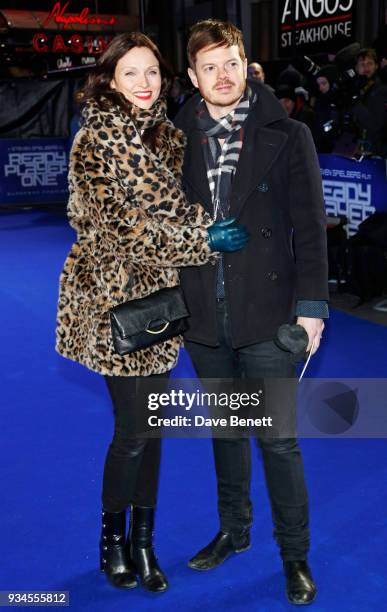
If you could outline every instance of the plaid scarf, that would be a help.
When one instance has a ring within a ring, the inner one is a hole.
[[[214,219],[224,218],[228,214],[231,185],[237,166],[241,149],[243,144],[243,124],[247,117],[250,107],[256,101],[256,95],[247,87],[244,95],[235,109],[218,121],[211,117],[204,100],[200,101],[197,111],[197,123],[199,130],[204,133],[202,143],[207,172],[207,176],[214,209]],[[218,139],[224,139],[224,144],[220,145]]]
[[[229,202],[233,177],[234,177],[243,143],[243,125],[248,115],[250,107],[256,100],[256,95],[247,86],[244,95],[235,109],[230,113],[217,121],[210,116],[204,100],[200,102],[197,112],[197,126],[204,134],[202,141],[203,150],[207,172],[207,176],[213,204],[213,216],[214,220],[225,218],[229,215]],[[216,297],[222,300],[225,296],[224,280],[223,257],[221,253],[217,264],[216,287]],[[218,139],[225,139],[221,147]]]

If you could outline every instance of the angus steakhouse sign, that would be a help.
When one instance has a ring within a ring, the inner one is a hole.
[[[356,0],[280,0],[280,19],[279,56],[292,56],[295,47],[298,53],[317,53],[323,51],[335,52],[354,41],[354,24]]]

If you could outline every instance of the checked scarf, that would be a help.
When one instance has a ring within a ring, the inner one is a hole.
[[[207,176],[214,209],[214,219],[225,218],[228,213],[230,191],[243,143],[243,124],[247,118],[250,107],[256,101],[256,95],[247,87],[244,95],[236,108],[218,121],[211,117],[203,99],[199,104],[197,112],[197,123],[199,130],[203,132],[202,145],[207,172]],[[218,139],[224,139],[224,144],[220,146]]]
[[[217,121],[210,116],[204,100],[200,102],[197,111],[197,123],[199,130],[203,132],[202,145],[207,172],[207,176],[212,199],[214,221],[227,217],[229,213],[229,204],[232,181],[235,174],[243,141],[243,125],[248,115],[250,107],[256,102],[256,95],[247,86],[245,93],[238,105],[232,112]],[[224,286],[223,256],[218,261],[217,276],[216,297],[221,299],[225,297]],[[221,147],[218,139],[225,139]]]

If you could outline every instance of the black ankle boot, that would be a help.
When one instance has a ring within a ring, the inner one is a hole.
[[[126,511],[114,513],[102,511],[102,530],[100,544],[100,567],[105,573],[110,583],[117,588],[123,588],[130,589],[137,586],[137,580],[134,572],[125,550],[126,526]]]
[[[317,593],[317,589],[312,577],[309,566],[305,560],[301,560],[299,561],[284,561],[284,571],[286,579],[286,591],[289,602],[298,605],[306,605],[312,603],[315,598]]]
[[[230,534],[220,531],[210,543],[206,547],[201,550],[188,562],[188,566],[193,569],[204,571],[214,569],[224,562],[228,557],[234,553],[239,553],[250,549],[250,540],[249,529],[240,532],[236,538]]]
[[[135,571],[139,576],[142,586],[147,590],[153,592],[164,592],[168,587],[168,582],[166,577],[159,566],[154,552],[153,543],[154,509],[134,506],[132,510],[131,522],[127,546],[130,551],[130,555]]]

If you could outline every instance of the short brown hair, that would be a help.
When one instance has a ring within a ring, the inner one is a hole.
[[[363,48],[358,52],[357,56],[357,60],[362,59],[368,58],[373,60],[376,63],[378,63],[378,59],[377,54],[375,49],[371,48]]]
[[[190,65],[194,70],[197,53],[201,50],[207,47],[229,47],[234,45],[238,46],[240,56],[243,61],[246,57],[244,47],[243,36],[242,32],[232,23],[213,19],[209,19],[198,22],[191,28],[187,48],[188,60]]]

